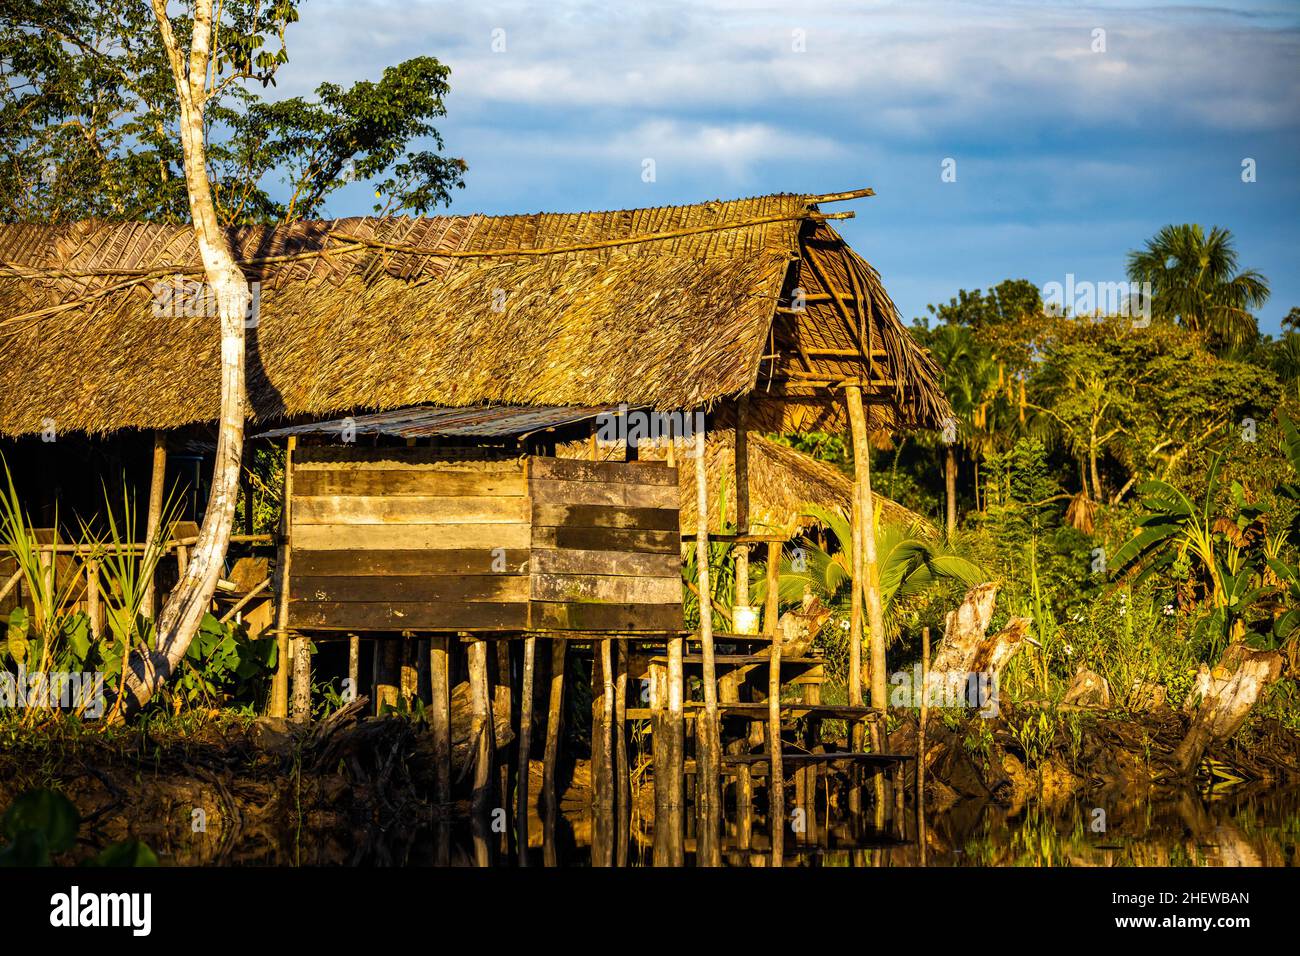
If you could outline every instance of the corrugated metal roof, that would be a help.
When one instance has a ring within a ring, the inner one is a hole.
[[[270,430],[254,436],[267,439],[294,436],[331,436],[340,434],[350,426],[356,435],[381,435],[398,438],[442,437],[493,438],[522,437],[536,432],[589,420],[603,414],[629,410],[627,406],[480,406],[457,408],[426,406],[415,406]]]

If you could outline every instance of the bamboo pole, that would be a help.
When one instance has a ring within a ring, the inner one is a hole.
[[[916,828],[921,865],[926,866],[925,795],[926,728],[928,717],[928,690],[930,655],[930,627],[923,627],[922,642],[921,695],[919,706],[919,720],[917,741],[915,798]]]
[[[270,706],[270,716],[282,718],[288,716],[288,699],[289,675],[292,664],[289,654],[288,618],[291,556],[291,507],[293,487],[294,453],[297,442],[296,437],[291,436],[287,439],[284,471],[278,564],[277,615],[276,619],[277,667],[273,678]]]
[[[699,819],[699,862],[707,866],[720,865],[720,752],[716,668],[713,638],[712,588],[709,576],[708,495],[705,449],[705,429],[701,428],[695,434],[694,460],[698,515],[696,539],[697,586],[699,595],[700,639],[703,660],[702,675],[704,701],[703,713],[696,716],[697,747],[697,807]]]
[[[563,638],[555,638],[552,643],[551,669],[547,719],[547,733],[544,754],[543,783],[542,798],[547,819],[553,827],[558,806],[558,798],[556,792],[556,775],[563,718],[563,704],[567,641]]]
[[[532,721],[534,706],[534,672],[537,637],[528,636],[524,638],[521,680],[521,694],[519,714],[519,730],[517,768],[516,799],[517,856],[520,866],[528,866],[529,826],[528,810],[529,806],[530,755],[533,726]]]
[[[156,429],[153,434],[150,487],[145,537],[146,546],[158,536],[165,490],[165,475],[167,455],[166,433]],[[149,575],[145,583],[140,607],[151,620],[157,617],[155,587],[156,568],[155,573]]]
[[[471,807],[473,814],[481,819],[487,816],[491,808],[493,789],[493,738],[491,700],[488,672],[488,650],[486,641],[476,638],[469,642],[469,678],[471,705],[470,743],[473,772]]]

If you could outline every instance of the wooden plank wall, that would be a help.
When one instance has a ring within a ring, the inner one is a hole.
[[[536,457],[528,461],[528,492],[531,500],[532,550],[530,565],[531,626],[535,629],[596,631],[679,630],[683,626],[678,484],[676,470],[657,462],[614,463]]]
[[[366,449],[331,446],[296,450],[291,534],[290,627],[303,629],[358,631],[444,630],[470,631],[521,630],[528,625],[529,593],[530,504],[523,464],[518,461],[449,461],[437,449]]]

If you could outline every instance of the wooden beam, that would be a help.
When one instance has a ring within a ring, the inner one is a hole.
[[[150,489],[146,524],[145,539],[146,547],[158,537],[162,513],[167,455],[166,432],[155,429],[153,436]],[[144,585],[141,607],[143,613],[152,619],[157,616],[157,607],[155,589],[156,567],[155,573],[147,575]]]

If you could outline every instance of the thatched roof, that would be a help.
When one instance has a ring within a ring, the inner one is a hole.
[[[875,273],[829,226],[812,196],[776,195],[735,201],[625,211],[530,215],[360,218],[230,230],[231,243],[249,278],[261,283],[257,326],[248,331],[248,391],[257,422],[422,404],[592,405],[621,402],[684,410],[754,390],[756,418],[770,428],[829,427],[839,422],[836,382],[870,378],[875,425],[932,425],[948,413],[927,355],[913,343]],[[0,225],[0,435],[36,432],[51,417],[61,431],[104,433],[123,428],[170,428],[217,418],[219,337],[215,318],[156,309],[156,286],[203,275],[189,226],[84,222],[66,226]]]
[[[811,503],[848,516],[852,505],[853,480],[837,467],[751,431],[748,437],[748,456],[751,530],[757,533],[779,533],[789,537],[818,522],[799,513]],[[720,533],[719,504],[725,493],[727,522],[733,527],[736,519],[736,490],[734,430],[714,432],[707,437],[705,454],[709,502],[709,531]],[[697,529],[698,511],[693,460],[677,460],[681,490],[681,526],[684,532]],[[877,493],[873,496],[881,523],[928,527],[924,517]],[[663,458],[662,448],[642,449],[642,457]]]

